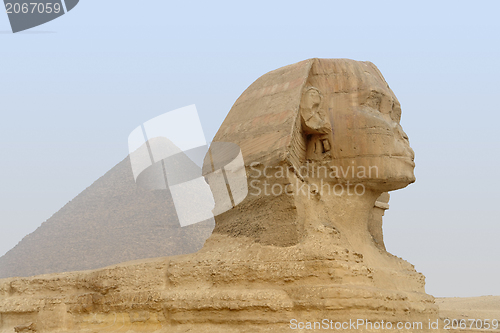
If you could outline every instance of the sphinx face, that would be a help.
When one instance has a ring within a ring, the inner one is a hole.
[[[362,183],[371,188],[382,191],[387,191],[402,188],[415,181],[414,170],[414,153],[409,144],[408,138],[400,125],[401,113],[401,106],[396,97],[374,65],[370,63],[342,60],[327,60],[318,60],[318,66],[312,70],[313,74],[309,79],[309,84],[319,90],[324,97],[319,108],[325,112],[330,123],[331,131],[328,144],[332,149],[315,160],[328,161],[331,169],[335,168],[342,181],[349,181],[355,183]],[[321,140],[326,140],[324,135]]]
[[[363,177],[369,185],[384,191],[401,188],[415,181],[414,170],[414,152],[410,147],[408,137],[400,125],[401,111],[400,103],[391,91],[381,85],[371,87],[348,96],[344,96],[352,106],[339,110],[334,119],[334,130],[337,134],[334,139],[338,146],[336,151],[340,164],[347,168],[349,159],[352,166],[356,166],[359,174],[359,181],[364,182]],[[362,177],[362,168],[369,171]]]

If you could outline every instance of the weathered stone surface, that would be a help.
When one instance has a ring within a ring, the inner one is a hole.
[[[424,292],[424,277],[409,263],[386,252],[383,242],[381,220],[388,201],[386,192],[402,188],[415,181],[413,155],[406,135],[399,124],[401,109],[398,101],[374,64],[344,59],[311,59],[267,73],[253,83],[238,99],[219,130],[214,141],[232,142],[240,145],[245,161],[250,189],[249,195],[241,204],[217,217],[214,231],[201,250],[193,254],[119,265],[101,270],[50,275],[24,279],[0,280],[0,328],[6,331],[20,325],[32,325],[37,331],[142,332],[291,332],[290,320],[315,322],[324,319],[343,321],[362,319],[373,321],[418,321],[423,323],[421,331],[435,331],[428,328],[428,320],[438,320],[438,309],[433,297]],[[363,328],[345,331],[370,332]]]

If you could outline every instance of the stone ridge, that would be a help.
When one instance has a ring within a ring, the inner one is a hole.
[[[418,312],[420,322],[436,316],[437,310],[433,297],[410,291],[384,290],[365,282],[372,279],[361,255],[341,248],[332,249],[327,255],[308,254],[311,244],[283,249],[235,240],[216,235],[211,238],[208,248],[217,248],[216,253],[205,248],[198,252],[198,256],[186,255],[145,260],[121,264],[97,270],[55,274],[26,278],[13,278],[0,281],[0,331],[5,330],[48,332],[186,332],[190,330],[201,332],[290,332],[289,323],[294,317],[304,322],[328,316],[338,321],[361,316],[372,321],[406,319],[417,320],[412,314]],[[242,251],[255,254],[244,259],[238,254]],[[219,248],[216,244],[226,244]]]

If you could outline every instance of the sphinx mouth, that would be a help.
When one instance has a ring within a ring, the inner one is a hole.
[[[396,158],[405,159],[409,161],[411,161],[412,164],[415,165],[414,161],[415,157],[415,153],[414,152],[409,146],[405,146],[404,149],[402,146],[402,149],[398,149],[397,151],[392,153],[391,156],[392,157]]]
[[[413,167],[415,167],[414,156],[415,155],[410,156],[406,155],[391,155],[392,158],[395,158],[404,162],[412,166]]]

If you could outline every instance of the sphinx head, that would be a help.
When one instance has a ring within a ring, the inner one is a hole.
[[[354,221],[366,220],[361,228],[369,238],[367,223],[369,215],[381,193],[402,188],[415,181],[413,160],[414,154],[400,125],[401,109],[399,102],[379,71],[372,63],[341,59],[309,59],[268,73],[259,78],[238,98],[213,140],[238,144],[241,149],[248,178],[249,194],[241,204],[216,218],[215,233],[249,237],[261,243],[285,246],[296,244],[304,237],[306,229],[311,230],[329,221],[338,225],[343,218],[348,226]],[[348,182],[353,185],[362,185],[363,195],[354,196],[344,195],[342,189],[349,190]],[[331,195],[323,195],[327,189]],[[360,211],[365,215],[356,216]]]
[[[415,181],[414,170],[414,154],[407,137],[400,124],[401,114],[401,105],[379,71],[372,63],[341,59],[316,59],[312,66],[302,93],[300,107],[301,144],[291,148],[300,150],[300,146],[305,147],[300,163],[307,163],[311,169],[327,165],[329,172],[326,178],[316,171],[317,176],[333,182],[342,182],[361,183],[375,190],[386,191],[402,188]]]

